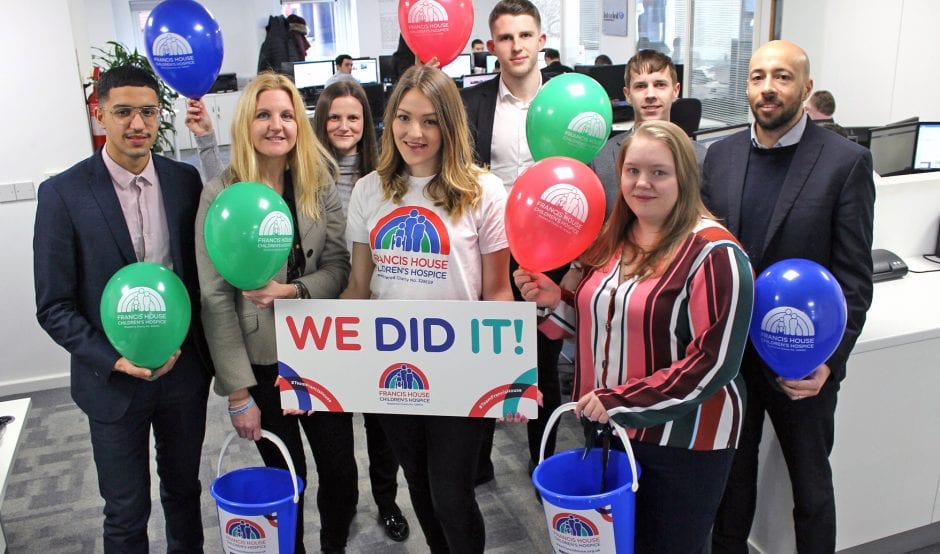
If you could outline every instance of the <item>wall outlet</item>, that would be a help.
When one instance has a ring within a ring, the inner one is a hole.
[[[13,184],[2,184],[0,187],[0,202],[12,202],[16,201],[16,196],[15,189]]]
[[[16,198],[19,201],[36,199],[34,183],[30,181],[28,182],[15,183],[14,187]]]

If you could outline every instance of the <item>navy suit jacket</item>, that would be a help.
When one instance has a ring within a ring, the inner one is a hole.
[[[488,166],[491,162],[492,134],[499,91],[499,82],[501,77],[497,75],[496,77],[472,87],[462,89],[461,94],[467,113],[471,135],[474,141],[477,163]]]
[[[91,157],[43,183],[39,189],[34,235],[34,274],[38,321],[44,330],[71,354],[71,391],[74,401],[89,417],[102,422],[117,422],[127,410],[136,387],[147,382],[112,370],[121,355],[113,348],[104,334],[100,316],[100,300],[106,284],[116,271],[137,260],[119,200],[99,150]],[[198,281],[194,245],[194,225],[202,186],[198,172],[191,166],[153,155],[164,201],[174,271],[187,287],[193,309],[190,331],[181,348],[182,354],[171,371],[161,378],[173,386],[204,386],[211,374],[200,321]]]
[[[748,253],[755,271],[759,274],[775,262],[790,258],[810,259],[829,269],[841,285],[847,304],[847,327],[839,346],[827,362],[836,383],[845,377],[845,363],[863,327],[873,291],[871,250],[873,231],[873,209],[875,195],[871,155],[869,151],[809,121],[798,145],[769,222],[763,247],[758,251]],[[714,144],[708,150],[704,165],[702,191],[706,206],[717,216],[724,219],[726,227],[737,236],[740,232],[742,215],[749,207],[741,205],[751,145],[749,128]],[[745,359],[763,364],[750,347]]]

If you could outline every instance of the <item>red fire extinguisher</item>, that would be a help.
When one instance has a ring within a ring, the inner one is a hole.
[[[91,92],[86,101],[88,108],[90,129],[94,151],[104,146],[106,139],[106,130],[101,126],[96,117],[96,113],[99,105],[96,89],[96,84],[100,75],[100,68],[95,66],[93,72],[93,83],[91,83]]]

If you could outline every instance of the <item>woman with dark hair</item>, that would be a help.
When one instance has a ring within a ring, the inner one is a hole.
[[[363,176],[372,172],[376,168],[377,152],[375,129],[366,94],[362,86],[351,80],[340,80],[325,88],[318,98],[313,124],[314,131],[318,139],[332,154],[338,165],[336,183],[345,216],[347,212],[351,193],[356,182]],[[397,542],[404,541],[409,535],[409,525],[396,502],[398,463],[375,414],[363,414],[365,423],[370,482],[373,496],[379,511],[379,519],[388,537]]]
[[[551,336],[576,338],[575,383],[576,415],[604,424],[611,418],[626,429],[641,469],[636,509],[635,551],[679,554],[708,552],[710,530],[725,488],[740,430],[744,400],[743,380],[738,373],[747,338],[753,300],[753,276],[749,261],[740,244],[705,208],[699,192],[699,171],[690,139],[678,126],[661,120],[642,123],[623,143],[617,161],[621,177],[621,196],[599,236],[564,282],[579,283],[574,291],[562,289],[543,274],[517,270],[513,277],[525,299],[536,302],[544,311],[540,330]]]
[[[347,237],[354,245],[349,285],[340,297],[354,299],[437,300],[512,300],[508,271],[509,254],[503,219],[507,194],[499,178],[473,164],[473,151],[465,110],[454,81],[434,67],[416,65],[405,72],[391,94],[384,118],[385,127],[377,170],[360,179],[353,190],[349,207]],[[411,500],[431,552],[483,552],[485,540],[484,521],[474,494],[477,462],[486,422],[481,418],[384,414],[378,416],[408,481]],[[372,232],[391,220],[398,220],[407,236],[417,235],[427,224],[451,245],[448,252],[432,252],[405,244],[389,244],[371,239]],[[419,263],[442,263],[449,269],[433,279],[401,281],[400,267],[389,264],[376,265],[372,256],[408,248],[408,257]]]

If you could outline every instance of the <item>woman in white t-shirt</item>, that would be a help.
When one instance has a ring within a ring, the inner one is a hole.
[[[377,170],[363,177],[353,189],[348,212],[347,239],[353,243],[352,268],[348,286],[340,298],[361,299],[476,300],[513,300],[508,275],[509,254],[504,225],[506,193],[499,179],[474,164],[466,115],[454,82],[436,68],[416,66],[404,73],[392,93],[384,117],[385,131]],[[431,552],[483,552],[485,537],[484,523],[474,493],[477,456],[484,433],[483,418],[398,415],[381,415],[381,421],[406,476],[413,505]]]

